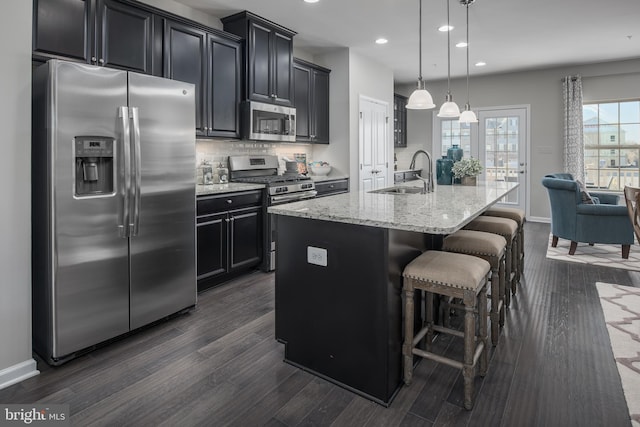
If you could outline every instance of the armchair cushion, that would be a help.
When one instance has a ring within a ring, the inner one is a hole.
[[[595,202],[589,193],[587,189],[585,184],[580,180],[575,180],[579,187],[582,199],[582,202],[586,204],[594,204]],[[597,201],[599,204],[599,199]]]

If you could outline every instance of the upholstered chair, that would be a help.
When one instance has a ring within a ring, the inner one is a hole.
[[[551,211],[552,246],[556,247],[559,237],[571,241],[569,255],[574,255],[578,242],[593,244],[601,243],[606,244],[622,244],[622,258],[628,258],[630,247],[634,242],[634,233],[625,205],[618,205],[619,196],[611,193],[590,193],[592,203],[585,203],[586,196],[582,190],[580,184],[569,174],[551,174],[544,177],[541,184],[548,189]]]

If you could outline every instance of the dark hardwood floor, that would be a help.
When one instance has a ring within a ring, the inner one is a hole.
[[[337,426],[438,426],[447,425],[496,426],[629,426],[630,422],[618,373],[611,350],[594,282],[600,281],[640,287],[640,273],[546,260],[549,224],[526,224],[526,262],[523,283],[508,312],[498,348],[492,350],[488,375],[476,381],[476,402],[473,411],[463,410],[461,377],[456,369],[425,360],[418,364],[411,387],[403,387],[389,408],[383,407],[283,362],[283,346],[274,340],[274,274],[254,273],[199,295],[198,308],[191,313],[143,331],[53,369],[39,360],[40,375],[0,391],[1,403],[69,403],[73,425],[165,426],[260,426],[332,425]],[[462,340],[442,336],[436,340],[437,347],[450,354],[462,353]]]

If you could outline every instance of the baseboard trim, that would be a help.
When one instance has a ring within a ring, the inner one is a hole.
[[[541,217],[537,217],[527,216],[526,220],[528,221],[540,223],[550,223],[550,218]]]
[[[38,375],[37,364],[33,358],[1,370],[0,371],[0,390],[32,377]]]

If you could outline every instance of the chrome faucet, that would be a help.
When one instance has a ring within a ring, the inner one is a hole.
[[[428,160],[428,174],[427,178],[423,178],[420,174],[414,175],[418,178],[423,181],[423,189],[422,194],[425,194],[434,191],[434,185],[432,165],[432,159],[430,154],[426,151],[422,150],[418,150],[413,154],[412,159],[410,165],[410,170],[414,170],[417,156],[421,153],[426,155]]]

